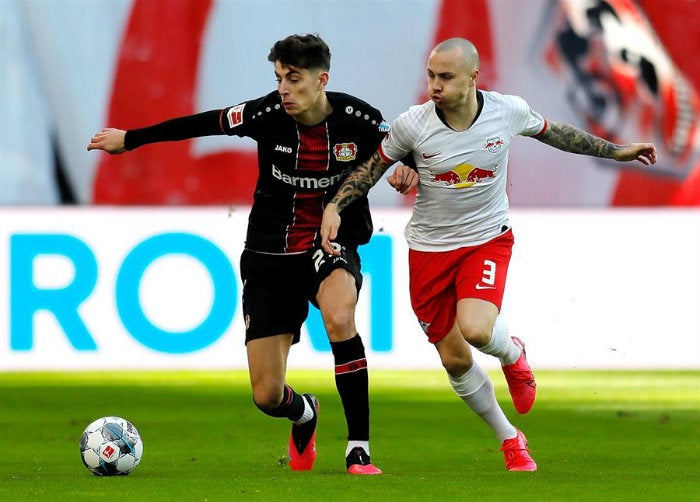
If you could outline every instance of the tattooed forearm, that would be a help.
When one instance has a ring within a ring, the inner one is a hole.
[[[619,146],[581,130],[571,125],[559,122],[551,122],[543,135],[536,138],[540,141],[563,151],[592,156],[613,159],[615,152],[621,147]]]
[[[370,159],[354,169],[352,173],[347,177],[332,200],[330,201],[337,206],[338,213],[346,207],[355,200],[368,192],[370,188],[376,184],[389,166],[381,157],[378,152],[375,152]]]

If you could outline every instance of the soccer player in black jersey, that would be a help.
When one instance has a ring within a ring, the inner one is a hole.
[[[371,239],[372,226],[367,197],[361,197],[346,209],[336,242],[339,256],[331,256],[320,248],[320,226],[324,208],[353,167],[371,156],[389,128],[379,112],[364,101],[349,95],[325,90],[329,79],[330,49],[317,35],[292,35],[275,43],[269,54],[278,83],[277,90],[262,97],[219,110],[208,111],[133,130],[104,129],[92,138],[87,150],[99,149],[115,155],[150,143],[224,134],[250,137],[258,143],[258,175],[240,267],[249,372],[255,405],[268,416],[288,418],[293,423],[289,446],[290,467],[294,470],[311,470],[316,457],[315,443],[318,401],[312,394],[298,394],[286,381],[286,363],[291,346],[299,341],[300,329],[308,314],[309,301],[320,309],[334,357],[336,385],[344,408],[348,431],[346,467],[350,474],[380,474],[380,470],[370,462],[368,374],[364,346],[356,330],[354,315],[362,278],[357,247]]]

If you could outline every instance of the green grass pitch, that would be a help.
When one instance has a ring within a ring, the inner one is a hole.
[[[539,470],[534,473],[506,473],[499,445],[492,433],[452,392],[442,371],[372,371],[372,459],[385,473],[380,476],[351,476],[344,472],[345,426],[332,375],[324,371],[291,371],[288,382],[302,392],[314,392],[322,402],[317,441],[319,455],[314,471],[294,474],[285,464],[289,422],[268,418],[254,408],[245,371],[195,372],[150,372],[0,373],[0,501],[225,501],[246,500],[281,501],[527,501],[700,501],[700,371],[616,371],[538,372],[538,401],[526,417],[515,414],[500,373],[491,373],[499,400],[510,419],[527,434]],[[86,424],[103,415],[120,415],[136,424],[144,440],[144,457],[135,471],[127,477],[102,478],[92,475],[81,463],[77,442]]]

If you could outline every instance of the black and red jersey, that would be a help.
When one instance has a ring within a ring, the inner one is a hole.
[[[261,98],[243,103],[223,110],[221,118],[222,128],[227,134],[250,137],[257,141],[259,174],[250,215],[246,245],[247,249],[272,253],[296,253],[308,250],[318,238],[323,209],[354,166],[370,157],[376,150],[387,129],[381,113],[363,101],[343,93],[327,92],[327,97],[333,111],[323,122],[314,126],[305,126],[297,122],[285,112],[278,92],[273,92]],[[362,197],[344,210],[337,240],[341,243],[355,245],[367,242],[372,234],[372,223],[366,197]]]
[[[234,135],[253,138],[258,144],[258,178],[251,208],[245,248],[251,251],[274,254],[295,254],[308,251],[319,238],[321,221],[324,207],[336,193],[338,187],[356,165],[368,159],[376,150],[388,128],[379,111],[360,99],[343,93],[327,92],[327,97],[333,111],[324,121],[314,126],[303,126],[286,113],[277,92],[273,92],[265,96],[230,107],[172,120],[150,127],[128,131],[125,140],[125,147],[130,150],[147,143],[218,134]],[[353,246],[368,242],[373,230],[367,197],[363,196],[344,209],[337,239],[339,243]]]

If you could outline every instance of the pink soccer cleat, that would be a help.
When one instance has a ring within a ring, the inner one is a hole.
[[[346,458],[347,473],[359,475],[373,475],[380,474],[383,472],[371,463],[369,456],[362,447],[355,447],[350,452]]]
[[[319,403],[316,397],[310,394],[304,394],[303,397],[311,404],[315,411],[314,417],[310,421],[299,425],[293,424],[288,447],[289,463],[291,470],[296,471],[307,471],[312,469],[317,455],[315,443],[316,437],[316,429],[318,413],[320,408]]]
[[[517,434],[515,438],[505,440],[502,444],[501,450],[504,454],[505,463],[507,471],[526,471],[531,472],[537,470],[537,465],[529,454],[528,445],[526,438],[520,430],[517,430]]]
[[[521,355],[515,363],[502,367],[512,399],[516,411],[521,414],[525,414],[529,412],[534,403],[536,395],[536,383],[532,372],[526,357],[525,345],[518,337],[511,337],[514,343],[521,348]]]

